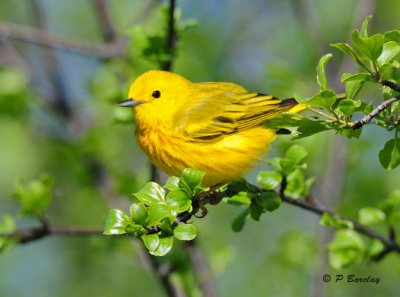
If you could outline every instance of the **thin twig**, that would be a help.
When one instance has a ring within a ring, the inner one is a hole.
[[[166,39],[166,45],[165,52],[171,57],[161,65],[161,70],[171,71],[173,63],[173,58],[175,51],[175,47],[177,39],[176,37],[175,24],[175,0],[169,0],[168,22],[167,32]]]
[[[0,39],[10,39],[18,41],[32,43],[47,47],[78,53],[84,54],[101,58],[106,58],[115,57],[121,55],[125,42],[124,40],[118,39],[114,42],[107,44],[101,44],[91,43],[77,39],[62,37],[48,31],[21,25],[11,23],[3,21],[0,21]]]
[[[117,34],[112,23],[107,6],[106,2],[103,0],[94,0],[94,6],[98,14],[99,22],[103,32],[104,38],[106,42],[112,42],[116,40],[117,38]]]
[[[23,244],[38,240],[51,235],[70,236],[103,236],[103,229],[96,228],[74,227],[54,227],[48,224],[43,224],[38,227],[20,229],[10,233],[0,233],[0,237],[12,238],[16,240],[18,243]]]
[[[342,217],[330,210],[320,206],[314,205],[316,204],[311,204],[305,200],[289,198],[291,197],[281,196],[282,201],[295,206],[302,208],[319,215],[326,213],[344,220],[350,221],[353,225],[354,229],[360,233],[368,237],[377,239],[381,241],[390,251],[394,251],[400,254],[400,246],[393,240],[389,237],[386,237],[381,234],[354,221],[350,219]]]
[[[383,102],[373,109],[372,112],[366,115],[361,119],[355,122],[352,128],[354,129],[358,129],[362,127],[364,125],[368,123],[375,117],[380,113],[391,105],[395,102],[399,100],[400,100],[400,95],[393,98],[387,100]]]
[[[361,119],[355,122],[353,126],[353,129],[358,129],[369,122],[380,113],[386,109],[391,105],[397,101],[400,100],[400,95],[399,95],[395,97],[387,100],[383,102],[373,109],[370,113],[366,115]],[[397,84],[391,81],[386,80],[382,80],[380,83],[384,86],[386,86],[390,88],[395,91],[400,92],[400,85]]]
[[[213,297],[217,296],[217,295],[212,278],[211,272],[206,264],[203,253],[196,240],[187,242],[186,246],[188,251],[190,255],[192,265],[194,273],[197,279],[197,282],[202,292],[204,297]]]

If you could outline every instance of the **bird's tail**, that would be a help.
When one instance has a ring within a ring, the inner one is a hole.
[[[295,113],[300,112],[306,109],[308,105],[304,104],[300,104],[293,98],[289,98],[281,101],[279,104],[280,107],[287,108],[287,111]]]

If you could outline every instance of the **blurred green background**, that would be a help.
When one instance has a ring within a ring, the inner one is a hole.
[[[160,10],[163,1],[110,0],[105,2],[117,32],[134,38],[124,43],[123,56],[103,59],[91,55],[44,47],[36,44],[16,41],[4,34],[0,37],[0,216],[6,213],[17,215],[18,205],[9,198],[16,178],[32,179],[44,172],[50,173],[55,179],[54,200],[48,211],[48,219],[56,226],[80,226],[103,227],[109,207],[127,207],[129,195],[139,189],[150,178],[149,163],[134,141],[133,118],[116,107],[114,103],[125,98],[130,82],[139,74],[156,66],[143,57],[137,45],[138,31],[156,35],[162,26]],[[399,0],[351,0],[217,1],[207,0],[199,1],[179,0],[177,4],[183,20],[196,19],[198,27],[185,31],[180,37],[174,70],[193,81],[232,81],[257,92],[271,93],[278,97],[311,96],[319,89],[315,79],[315,68],[320,56],[328,52],[336,54],[328,67],[331,82],[338,92],[343,91],[339,76],[344,72],[354,70],[356,66],[328,44],[348,41],[352,30],[360,25],[367,15],[373,14],[370,33],[400,28]],[[340,271],[329,268],[325,246],[332,232],[319,226],[317,216],[285,204],[277,211],[263,216],[260,222],[249,221],[242,233],[234,233],[230,226],[233,219],[241,210],[228,205],[210,206],[208,217],[194,221],[199,229],[199,243],[204,251],[219,296],[395,296],[400,289],[400,258],[392,253],[379,263],[363,263]],[[145,261],[139,244],[128,239],[96,238],[67,238],[54,236],[15,248],[0,257],[0,296],[113,296],[163,296],[162,287]],[[380,166],[377,154],[390,135],[375,127],[366,127],[360,139],[350,141],[332,133],[324,133],[300,141],[310,152],[308,174],[317,177],[312,196],[342,214],[355,218],[361,206],[375,206],[399,186],[399,169],[389,172]],[[50,31],[57,35],[99,44],[110,39],[102,30],[94,1],[84,0],[1,0],[0,5],[0,20]],[[321,278],[325,273],[377,277],[381,278],[380,284],[324,283]],[[279,136],[268,156],[279,156],[292,143],[289,136]],[[379,102],[378,91],[372,87],[360,95],[366,101]],[[262,161],[247,177],[254,182],[257,171],[268,168]],[[36,225],[35,221],[20,217],[18,227]],[[180,258],[177,250],[171,257]]]

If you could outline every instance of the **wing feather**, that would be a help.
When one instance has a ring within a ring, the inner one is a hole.
[[[175,125],[185,136],[197,141],[214,140],[229,134],[261,125],[264,121],[276,115],[288,110],[298,103],[293,99],[280,100],[270,95],[249,92],[245,89],[237,85],[229,83],[198,83],[194,85],[193,94],[196,94],[196,98],[191,105],[185,109],[175,121]],[[197,96],[199,94],[205,94],[202,96]]]

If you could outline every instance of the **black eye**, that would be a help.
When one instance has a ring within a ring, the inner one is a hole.
[[[152,97],[156,98],[160,98],[161,94],[160,91],[157,90],[152,93]]]

